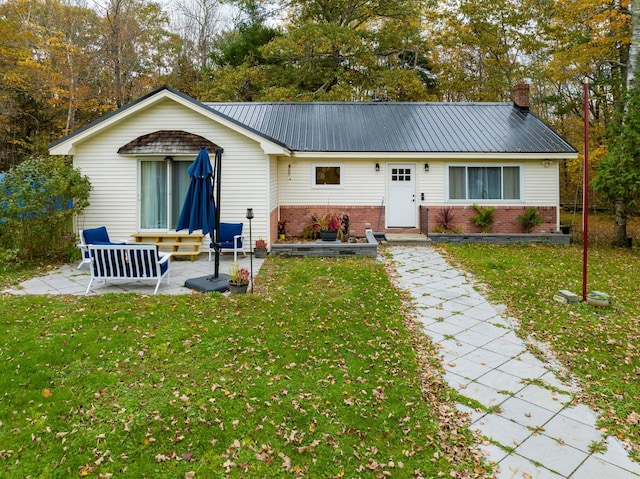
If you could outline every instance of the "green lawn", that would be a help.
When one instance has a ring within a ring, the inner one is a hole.
[[[367,259],[270,259],[265,262],[257,282],[257,294],[228,298],[221,295],[147,296],[126,294],[89,297],[27,296],[1,296],[0,310],[0,476],[4,478],[130,477],[175,478],[203,477],[260,478],[305,477],[313,478],[396,477],[487,477],[471,447],[475,440],[466,427],[466,420],[455,409],[456,395],[444,385],[435,348],[416,330],[400,295],[389,283],[382,263]],[[0,282],[6,284],[23,275],[14,270],[2,275]]]
[[[599,308],[583,303],[573,305],[561,304],[552,299],[557,290],[567,289],[582,297],[582,247],[471,245],[456,246],[448,245],[441,248],[452,262],[461,265],[489,288],[489,294],[495,300],[508,305],[510,315],[520,320],[522,337],[530,336],[551,346],[555,354],[570,373],[578,379],[584,390],[580,398],[601,413],[600,424],[629,445],[635,459],[640,460],[640,288],[640,250],[593,248],[589,249],[587,292],[595,290],[610,294],[614,298],[611,307]]]

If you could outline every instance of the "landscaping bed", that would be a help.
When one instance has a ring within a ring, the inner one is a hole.
[[[474,243],[507,244],[530,243],[544,244],[569,245],[571,238],[570,234],[553,233],[547,234],[543,233],[515,234],[473,233],[453,234],[447,233],[429,233],[428,237],[435,243]]]

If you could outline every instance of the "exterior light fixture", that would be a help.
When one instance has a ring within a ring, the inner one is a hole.
[[[429,171],[429,165],[430,164],[426,163],[424,165],[424,171],[427,172]]]
[[[288,169],[287,171],[289,179],[291,176],[291,164],[288,164]]]
[[[552,162],[551,160],[544,160],[543,159],[542,164],[545,168],[551,166]]]
[[[376,172],[380,171],[380,165],[381,164],[377,163],[375,165],[375,170]]]

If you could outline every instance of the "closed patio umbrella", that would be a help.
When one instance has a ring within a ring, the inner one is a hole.
[[[205,148],[202,148],[188,171],[191,181],[177,225],[176,230],[188,229],[190,234],[195,230],[202,230],[203,234],[209,234],[215,250],[215,266],[214,275],[189,279],[185,282],[185,286],[195,290],[207,292],[216,291],[227,291],[228,275],[219,276],[219,268],[220,254],[218,244],[220,225],[219,205],[220,201],[220,177],[222,148],[217,148],[215,154],[215,169],[212,167],[208,152]],[[214,183],[216,192],[214,198]]]
[[[194,161],[187,171],[191,179],[189,187],[177,225],[176,230],[181,230],[188,229],[190,234],[195,230],[202,230],[203,234],[209,234],[213,237],[215,226],[215,201],[213,195],[213,189],[214,173],[210,161],[209,155],[206,149],[202,148]]]

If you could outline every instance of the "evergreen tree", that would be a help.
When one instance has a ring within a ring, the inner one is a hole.
[[[595,188],[600,191],[605,198],[612,201],[615,205],[614,246],[627,246],[626,222],[628,209],[638,206],[640,198],[640,87],[636,86],[628,92],[625,112],[621,116],[621,120],[613,122],[607,153],[604,159],[600,162],[594,184]]]

